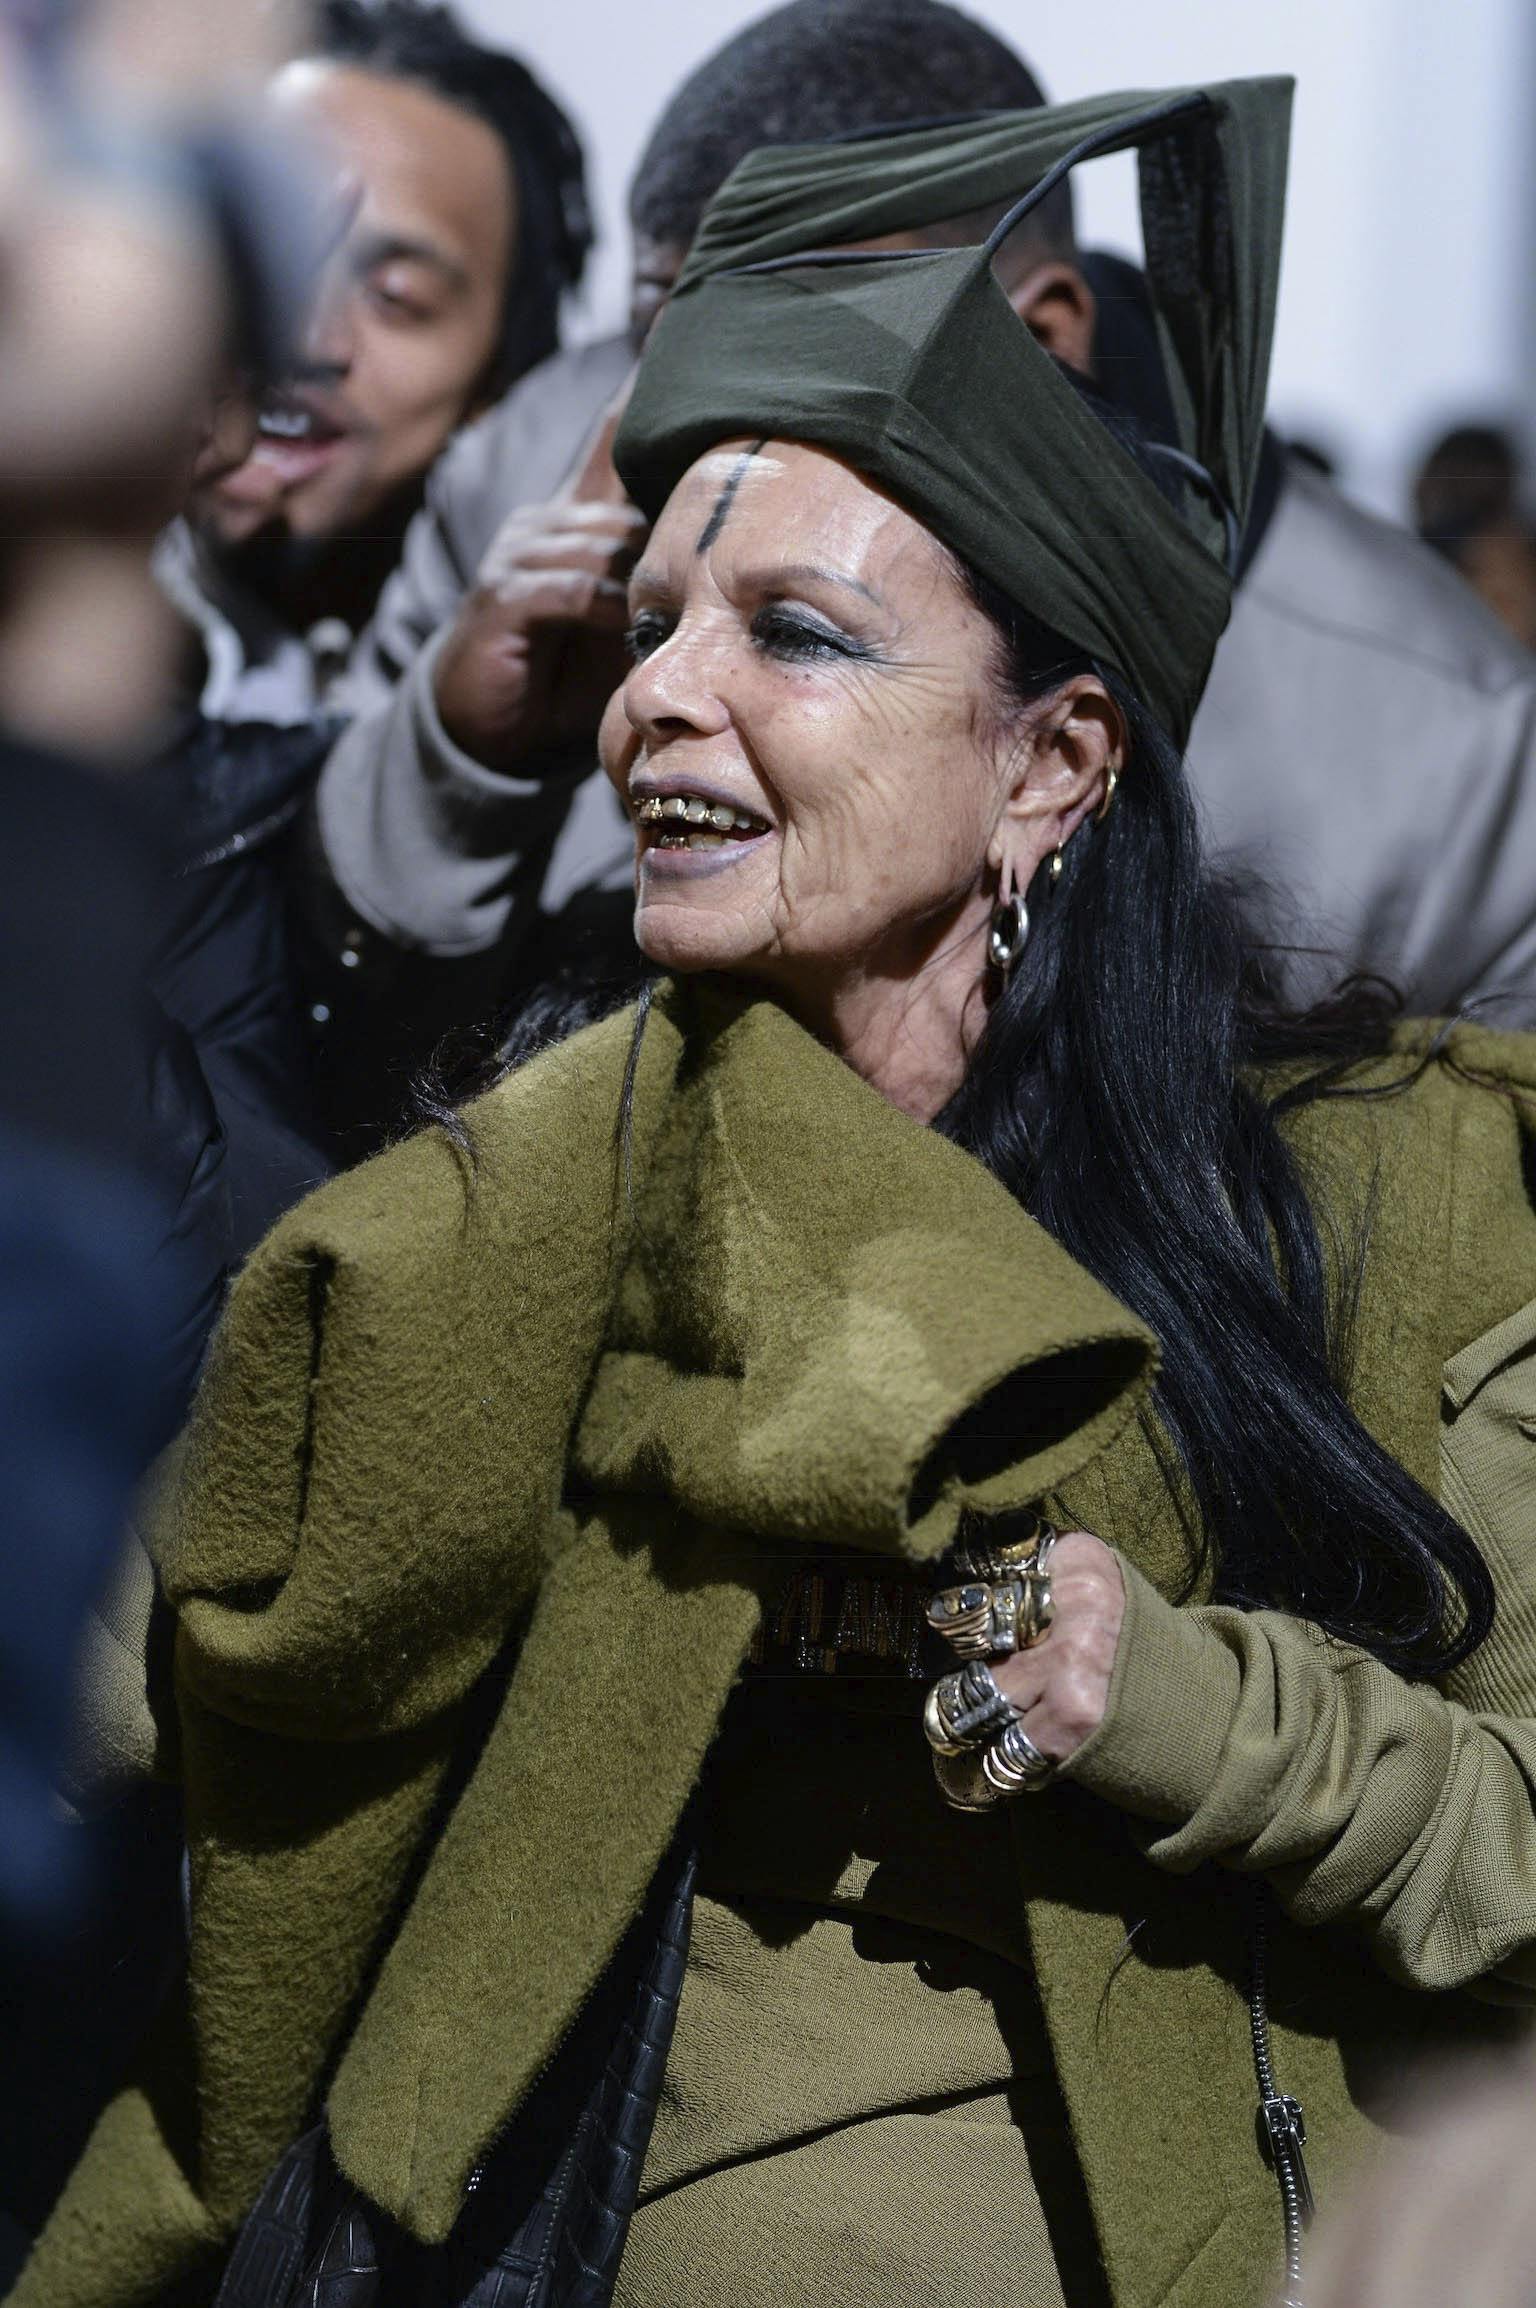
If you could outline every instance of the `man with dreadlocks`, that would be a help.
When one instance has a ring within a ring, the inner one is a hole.
[[[319,623],[351,633],[367,621],[421,499],[426,476],[454,432],[558,348],[561,297],[579,281],[590,239],[580,147],[562,111],[517,58],[471,40],[446,8],[415,0],[323,0],[312,53],[287,66],[272,91],[275,104],[334,158],[346,219],[314,299],[300,371],[262,406],[250,457],[194,490],[188,529],[173,536],[162,570],[204,636],[210,657],[203,709],[217,719],[292,723],[306,719],[323,693],[294,672],[295,650]]]
[[[162,539],[157,573],[187,624],[185,716],[150,771],[174,845],[155,987],[166,1009],[193,1038],[228,1140],[235,1248],[242,1253],[323,1169],[285,914],[292,832],[337,727],[332,688],[400,550],[429,470],[456,429],[557,348],[562,294],[579,279],[590,237],[581,151],[565,115],[519,60],[472,40],[446,9],[415,0],[323,0],[310,50],[278,73],[271,101],[335,165],[338,232],[313,294],[298,367],[261,404],[248,454],[203,459],[183,518]]]

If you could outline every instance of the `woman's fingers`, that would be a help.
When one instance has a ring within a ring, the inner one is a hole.
[[[1115,1554],[1091,1533],[1075,1532],[1061,1536],[1051,1554],[1050,1571],[1054,1617],[1041,1642],[992,1665],[997,1686],[1025,1714],[1028,1736],[1052,1762],[1065,1762],[1101,1724],[1107,1705],[1124,1608],[1124,1588]]]

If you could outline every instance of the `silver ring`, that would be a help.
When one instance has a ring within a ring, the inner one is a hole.
[[[1032,1743],[1020,1720],[1015,1719],[989,1747],[982,1760],[982,1770],[989,1784],[1002,1795],[1040,1791],[1054,1775],[1056,1766]]]
[[[1019,1711],[1000,1689],[988,1665],[975,1659],[961,1669],[941,1678],[930,1690],[924,1708],[924,1730],[931,1747],[941,1755],[955,1756],[973,1748],[989,1746],[998,1735],[1017,1722]]]

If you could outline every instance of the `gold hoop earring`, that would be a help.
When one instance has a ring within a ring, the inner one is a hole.
[[[1118,785],[1120,773],[1118,765],[1112,765],[1107,772],[1105,793],[1100,805],[1094,814],[1095,822],[1101,822],[1106,818],[1114,799]]]
[[[1064,865],[1063,845],[1058,845],[1055,850],[1049,866],[1049,881],[1053,887],[1060,881]]]

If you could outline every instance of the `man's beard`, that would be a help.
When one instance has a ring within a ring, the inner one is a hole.
[[[355,632],[370,619],[384,584],[399,562],[405,530],[423,500],[424,476],[395,492],[371,512],[364,527],[331,536],[295,536],[279,518],[241,542],[228,545],[205,533],[204,544],[233,583],[261,602],[289,629],[304,633],[323,618],[339,618]]]

